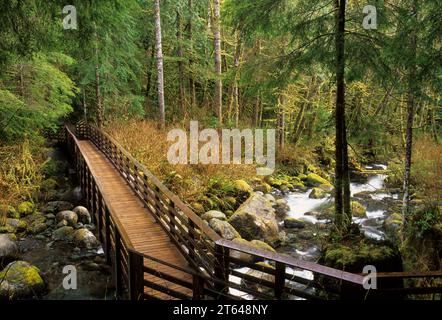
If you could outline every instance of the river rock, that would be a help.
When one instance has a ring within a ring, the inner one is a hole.
[[[276,214],[279,217],[283,217],[290,211],[290,207],[288,204],[286,199],[277,199],[273,207],[275,208]]]
[[[34,266],[25,261],[17,261],[9,263],[1,273],[0,271],[0,298],[7,299],[20,299],[31,298],[39,295],[45,290],[45,284],[40,275],[40,270]]]
[[[215,218],[221,220],[227,220],[227,218],[225,214],[219,211],[214,210],[210,210],[201,216],[202,219],[208,221],[209,221]]]
[[[273,253],[276,252],[271,246],[266,243],[262,241],[256,240],[249,241],[241,238],[234,238],[233,242],[247,246],[254,249],[260,249],[258,250],[268,251]],[[257,257],[241,251],[231,250],[230,251],[230,256],[237,259],[247,262],[252,263],[257,261],[258,259]]]
[[[38,234],[46,230],[48,226],[47,227],[46,223],[34,223],[36,224],[32,224],[28,229],[29,232],[33,234]]]
[[[74,226],[76,225],[78,221],[78,217],[76,213],[72,211],[68,210],[64,210],[66,211],[62,211],[57,214],[56,217],[57,222],[59,222],[63,220],[65,220],[69,226]]]
[[[264,241],[271,244],[278,241],[278,234],[279,230],[275,212],[271,202],[263,196],[255,193],[244,202],[229,219],[230,224],[240,233],[242,237],[250,241],[255,239]]]
[[[314,173],[311,173],[307,175],[306,179],[306,183],[308,186],[315,187],[320,187],[324,189],[328,189],[333,187],[331,183],[329,181]]]
[[[54,213],[54,214],[58,212],[67,210],[71,210],[75,206],[71,203],[66,201],[50,201],[52,202],[48,202],[45,207],[44,210],[45,213]]]
[[[74,229],[72,227],[68,226],[64,226],[60,228],[59,228],[52,233],[52,236],[53,240],[62,241],[72,241],[74,233]]]
[[[78,218],[78,221],[84,224],[90,224],[91,222],[91,216],[87,208],[86,208],[82,206],[76,206],[72,211],[77,214]]]
[[[259,191],[265,193],[263,194],[267,193],[270,193],[272,191],[272,187],[267,183],[266,182],[262,182],[254,188],[256,190],[254,191]]]
[[[0,263],[4,262],[2,261],[12,260],[16,258],[19,250],[16,242],[13,238],[13,236],[10,236],[6,234],[0,234]]]
[[[326,193],[320,188],[314,187],[309,195],[309,198],[314,199],[320,199],[325,197],[326,195]]]
[[[360,203],[356,201],[351,201],[351,205],[352,215],[355,217],[361,218],[366,217],[366,208]]]
[[[215,218],[211,220],[210,219],[209,225],[212,229],[225,239],[230,240],[240,237],[240,235],[237,231],[229,222],[220,220]]]
[[[294,218],[288,218],[284,219],[284,224],[285,228],[301,229],[305,228],[305,222],[302,221],[298,219]]]
[[[75,230],[74,237],[74,243],[79,247],[81,247],[89,249],[97,247],[99,244],[99,242],[95,236],[92,232],[85,228],[84,228],[76,231]]]
[[[271,194],[270,193],[266,193],[264,196],[266,199],[273,203],[277,202],[276,201],[275,197]]]

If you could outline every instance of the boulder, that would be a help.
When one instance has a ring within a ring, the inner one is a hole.
[[[74,230],[72,227],[68,226],[64,226],[55,230],[52,235],[53,240],[62,241],[71,241],[73,240]]]
[[[54,213],[54,214],[61,211],[70,210],[74,208],[74,206],[72,203],[65,201],[52,201],[47,203],[44,209],[43,209],[45,213]]]
[[[288,218],[284,219],[284,226],[285,228],[300,229],[305,228],[305,222],[302,221],[298,219],[294,218]]]
[[[84,228],[76,231],[75,230],[74,237],[74,243],[79,247],[85,248],[89,249],[94,248],[99,246],[99,242],[95,236],[92,232],[85,228]]]
[[[91,222],[91,216],[87,208],[86,208],[82,206],[76,206],[72,211],[77,214],[78,218],[78,221],[84,224],[90,224]]]
[[[320,199],[325,197],[326,195],[326,194],[323,189],[316,187],[314,187],[309,195],[309,198],[314,199]]]
[[[241,236],[249,241],[255,239],[261,240],[271,244],[278,241],[278,234],[279,230],[275,212],[271,202],[260,194],[254,193],[243,203],[229,219],[230,224],[241,234]]]
[[[255,187],[255,191],[260,191],[264,193],[270,193],[272,191],[272,187],[267,183],[265,182],[261,182],[260,184]]]
[[[0,298],[7,299],[22,299],[31,298],[41,295],[45,289],[45,284],[40,275],[40,272],[38,268],[24,261],[16,261],[9,263],[1,273],[0,271]]]
[[[210,210],[201,216],[202,219],[208,221],[209,221],[215,218],[221,220],[227,220],[227,218],[225,214],[219,211],[214,210]]]
[[[12,260],[16,258],[19,250],[16,242],[13,238],[13,236],[10,236],[6,234],[0,234],[0,264],[6,261]]]
[[[69,226],[74,226],[76,225],[78,221],[78,217],[76,213],[75,212],[68,210],[64,210],[66,211],[62,211],[57,214],[56,217],[57,222],[64,220],[68,223]]]
[[[360,218],[362,218],[366,216],[366,208],[360,203],[356,201],[351,201],[352,216]]]
[[[240,235],[237,231],[229,222],[220,220],[215,218],[211,220],[210,219],[209,226],[223,238],[229,240],[240,237]]]
[[[275,208],[276,214],[279,217],[283,217],[290,211],[290,207],[286,199],[279,199],[277,200],[276,200],[275,204],[273,207]]]
[[[247,246],[251,248],[272,252],[276,252],[275,249],[266,243],[258,240],[247,241],[247,240],[240,238],[234,238],[233,242]],[[252,263],[261,260],[257,257],[244,252],[234,250],[230,250],[230,256],[237,259],[247,262]]]
[[[310,173],[309,175],[308,173],[306,180],[306,184],[311,187],[320,187],[325,189],[329,188],[333,188],[332,184],[329,181],[314,173]]]
[[[18,212],[21,216],[25,216],[31,214],[35,211],[35,206],[32,202],[26,201],[21,203],[20,203],[18,207],[17,208]]]
[[[277,202],[276,201],[275,197],[271,194],[269,193],[265,194],[264,197],[268,200],[273,203]]]

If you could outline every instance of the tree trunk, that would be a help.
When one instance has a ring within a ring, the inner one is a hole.
[[[177,11],[177,29],[178,55],[179,59],[178,63],[179,83],[179,105],[182,116],[186,118],[185,96],[184,71],[184,54],[183,45],[182,28],[181,15],[179,11]]]
[[[238,82],[239,68],[241,56],[241,46],[242,46],[240,33],[238,33],[237,36],[237,40],[235,52],[234,57],[234,74],[233,83],[232,83],[230,96],[229,103],[229,108],[228,112],[230,120],[233,108],[235,105],[235,122],[238,123],[237,119],[239,111],[238,108],[239,101],[238,96]]]
[[[337,226],[339,232],[343,234],[347,231],[351,221],[351,212],[348,211],[350,207],[349,198],[348,158],[347,154],[345,116],[345,26],[345,12],[346,0],[335,0],[336,16],[336,34],[335,38],[336,44],[336,98],[335,121],[336,139],[335,137],[336,155],[335,182],[335,206]]]
[[[254,109],[254,126],[257,127],[259,126],[259,120],[260,106],[261,102],[260,95],[260,90],[258,90],[256,97],[256,99]]]
[[[147,79],[145,93],[145,99],[144,103],[145,115],[147,115],[152,111],[149,107],[150,103],[150,95],[152,84],[152,70],[154,66],[155,54],[155,46],[151,46],[150,51],[150,59],[147,64]]]
[[[410,211],[410,183],[412,159],[413,135],[413,128],[415,112],[416,86],[416,73],[417,75],[416,61],[417,39],[416,32],[413,28],[411,32],[410,42],[411,64],[408,74],[407,108],[406,136],[405,151],[405,166],[404,170],[403,193],[404,193],[403,200],[403,205],[402,212],[406,222]],[[412,8],[412,17],[417,20],[417,6],[416,1],[413,1]]]
[[[222,78],[221,80],[222,71],[221,43],[220,20],[220,0],[214,0],[214,5],[213,28],[214,37],[215,57],[215,77],[216,75],[215,84],[215,95],[214,112],[217,117],[220,125],[222,122]]]
[[[164,87],[163,63],[162,40],[161,24],[160,7],[160,0],[155,0],[155,23],[156,45],[156,51],[157,69],[158,99],[159,115],[160,121],[160,125],[163,129],[165,126],[165,110]]]

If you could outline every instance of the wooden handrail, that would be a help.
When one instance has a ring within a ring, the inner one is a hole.
[[[193,276],[193,296],[197,298],[205,294],[215,298],[220,297],[232,299],[239,298],[229,294],[228,288],[233,288],[259,298],[268,298],[268,292],[264,293],[244,285],[235,283],[230,280],[229,275],[233,275],[242,281],[273,290],[273,297],[279,299],[285,294],[309,298],[317,298],[309,292],[300,290],[291,284],[295,283],[320,290],[325,289],[315,281],[291,275],[287,268],[306,270],[316,275],[337,281],[337,283],[350,285],[360,291],[364,291],[365,275],[351,273],[295,258],[284,254],[266,251],[222,238],[204,221],[142,164],[140,163],[112,137],[104,131],[83,123],[76,131],[82,138],[89,139],[109,160],[126,180],[128,184],[149,210],[177,248],[189,262],[190,268],[175,265],[157,258],[136,251],[124,227],[111,203],[106,203],[105,199],[112,196],[104,193],[99,177],[90,171],[91,165],[90,160],[82,155],[80,143],[75,133],[66,125],[63,139],[74,151],[81,170],[79,174],[83,191],[98,219],[97,224],[100,237],[105,231],[106,258],[112,258],[115,265],[117,291],[121,291],[121,281],[124,281],[132,299],[147,298],[143,288],[149,286],[158,291],[180,298],[187,298],[187,295],[157,284],[144,280],[144,272],[159,277],[163,276],[169,281],[189,287],[189,283],[173,276],[164,274],[144,265],[146,259]],[[442,277],[442,272],[407,273],[395,272],[391,273],[377,273],[378,277],[383,279],[434,278]],[[431,292],[431,288],[393,288],[391,292]],[[252,261],[243,261],[231,255],[233,250],[252,256]],[[243,274],[236,269],[245,266],[269,278],[261,278],[255,274]],[[274,263],[275,268],[253,264],[253,261],[269,260]],[[328,293],[339,294],[331,287],[325,290]],[[434,288],[433,293],[439,292],[441,288]],[[110,256],[113,249],[113,258]]]
[[[113,219],[119,230],[121,238],[124,244],[127,249],[134,249],[134,247],[131,241],[118,217],[114,212],[116,212],[114,208],[113,209],[112,204],[107,204],[111,213]],[[66,129],[68,133],[72,138],[74,142],[78,145],[78,140],[75,135],[67,125]],[[95,179],[95,183],[96,183],[99,189],[102,194],[104,189],[98,179]],[[89,159],[84,159],[85,162],[89,164]]]

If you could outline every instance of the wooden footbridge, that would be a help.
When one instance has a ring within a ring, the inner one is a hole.
[[[76,170],[83,194],[92,213],[107,261],[111,265],[118,298],[135,300],[148,299],[292,299],[353,298],[362,299],[376,295],[379,290],[363,290],[364,275],[350,273],[283,255],[259,250],[223,239],[216,233],[174,194],[105,132],[92,126],[82,123],[73,128],[65,126],[59,139],[65,143],[70,153],[74,156]],[[435,285],[432,280],[442,276],[441,272],[421,274],[398,273],[382,274],[382,278],[400,279],[402,284],[404,278],[426,279],[428,285],[418,287],[396,286],[392,288],[383,288],[381,292],[395,297],[407,295],[428,295],[440,298],[442,288]],[[309,277],[301,276],[308,271]],[[264,260],[267,264],[256,264]]]

